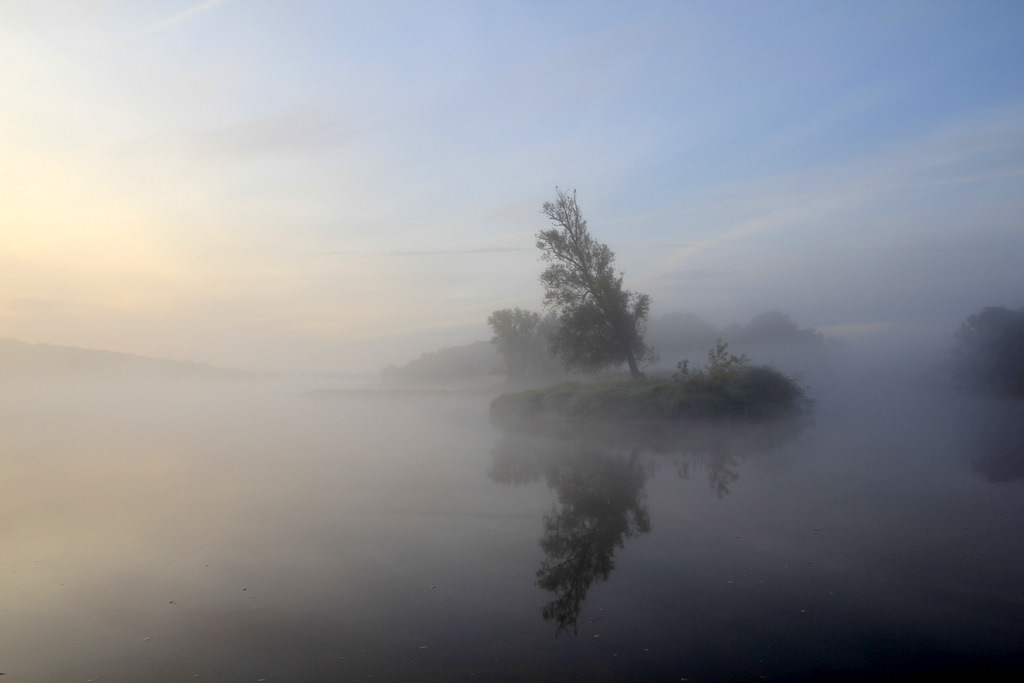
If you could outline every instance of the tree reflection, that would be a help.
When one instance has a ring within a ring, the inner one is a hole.
[[[969,447],[969,460],[973,469],[984,476],[991,482],[1005,482],[1024,479],[1024,405],[1016,401],[994,401],[974,426],[974,431]]]
[[[739,478],[738,462],[735,456],[722,442],[709,444],[707,451],[699,451],[689,454],[685,457],[674,459],[680,478],[689,479],[691,471],[702,469],[706,470],[710,486],[719,498],[729,493],[729,486]]]
[[[537,573],[537,585],[555,594],[556,598],[543,607],[543,619],[556,622],[558,634],[572,626],[575,633],[580,609],[591,584],[596,580],[606,580],[614,568],[614,554],[617,547],[622,547],[625,539],[650,530],[649,513],[643,502],[645,474],[637,451],[627,457],[592,451],[581,451],[564,458],[549,481],[558,492],[559,505],[544,517],[545,530],[540,544],[546,555]]]
[[[622,428],[604,432],[600,425],[561,422],[548,424],[532,423],[523,429],[504,431],[492,452],[493,460],[489,474],[494,481],[509,485],[525,485],[543,478],[557,493],[558,503],[544,518],[544,531],[540,543],[545,555],[536,574],[537,585],[555,595],[541,610],[545,620],[555,622],[557,635],[571,628],[576,633],[580,612],[592,583],[608,579],[615,567],[614,554],[630,538],[648,532],[652,526],[645,500],[645,482],[666,456],[681,477],[688,478],[694,471],[705,470],[711,487],[720,498],[728,494],[730,485],[738,479],[741,459],[751,454],[770,450],[794,439],[807,423],[793,422],[722,428],[716,426],[691,424],[670,430],[643,426],[632,433]]]

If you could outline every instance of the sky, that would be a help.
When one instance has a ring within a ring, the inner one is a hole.
[[[2,0],[0,12],[0,338],[119,351],[263,371],[373,371],[438,348],[489,338],[486,316],[499,308],[541,309],[540,262],[534,235],[547,226],[539,208],[561,188],[575,188],[593,236],[613,248],[628,288],[652,295],[652,316],[690,310],[717,324],[743,322],[762,310],[781,309],[802,325],[851,340],[889,334],[951,336],[959,321],[987,305],[1024,306],[1024,2],[582,2],[134,0]]]

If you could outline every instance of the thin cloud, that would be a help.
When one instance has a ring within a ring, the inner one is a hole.
[[[152,33],[162,31],[186,21],[226,3],[232,0],[206,0],[185,10],[154,23],[144,29],[143,33]]]
[[[391,250],[369,251],[348,250],[323,252],[323,255],[331,256],[336,255],[352,255],[376,257],[397,257],[453,255],[500,253],[533,251],[533,249],[524,247],[488,247],[486,248],[439,250]]]
[[[651,270],[655,276],[669,272],[703,252],[762,233],[823,220],[879,203],[887,197],[907,190],[960,185],[1022,176],[1024,172],[1019,151],[1024,145],[1024,129],[1019,125],[1021,107],[1017,104],[992,120],[975,120],[942,130],[895,151],[855,160],[813,179],[797,175],[786,184],[773,186],[770,192],[752,195],[748,203],[754,210],[754,216],[732,223],[719,233],[680,248],[669,254]],[[1002,165],[1002,168],[987,172],[979,170]]]

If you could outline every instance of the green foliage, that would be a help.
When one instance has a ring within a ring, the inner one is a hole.
[[[743,370],[749,366],[749,360],[745,355],[737,356],[728,352],[728,344],[718,337],[713,348],[708,352],[706,365],[703,369],[695,370],[691,369],[688,360],[682,360],[677,365],[677,373],[673,376],[677,381],[689,383],[693,386],[712,390],[723,387],[734,380]]]
[[[592,239],[577,202],[575,191],[571,194],[556,188],[557,200],[543,204],[543,212],[555,227],[538,232],[536,244],[548,266],[540,277],[545,289],[544,304],[557,313],[560,327],[551,337],[552,349],[567,367],[592,372],[627,362],[633,378],[642,376],[638,366],[651,354],[643,342],[644,326],[649,312],[650,296],[623,289],[622,277],[614,271],[614,253],[604,244]]]
[[[678,393],[690,398],[692,403],[689,409],[704,412],[764,417],[787,413],[800,412],[809,408],[810,404],[802,388],[792,379],[774,368],[762,365],[752,365],[746,355],[736,355],[728,352],[728,344],[719,338],[708,353],[705,367],[693,370],[686,359],[677,364],[678,372],[673,376]]]
[[[553,415],[566,417],[634,420],[643,419],[674,420],[689,418],[735,418],[762,419],[799,415],[809,411],[813,405],[801,387],[790,377],[771,367],[751,364],[746,357],[728,353],[727,344],[719,340],[709,354],[705,367],[694,370],[685,360],[679,364],[679,371],[672,379],[595,383],[565,383],[547,389],[503,395],[494,400],[491,407],[492,416],[499,422],[514,418]]]
[[[615,332],[608,320],[598,308],[593,306],[582,306],[562,312],[559,329],[551,338],[551,348],[555,356],[562,359],[566,366],[586,372],[598,372],[622,363],[622,352],[608,341],[615,338]]]
[[[491,341],[502,358],[507,376],[511,379],[545,376],[555,374],[559,368],[550,350],[549,337],[558,329],[558,321],[552,313],[542,317],[537,313],[518,308],[494,311],[487,320],[494,334]]]

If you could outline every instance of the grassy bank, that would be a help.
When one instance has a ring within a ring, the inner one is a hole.
[[[497,421],[546,416],[586,419],[645,420],[715,419],[722,418],[767,419],[799,415],[810,410],[812,403],[795,380],[771,367],[750,364],[746,358],[729,355],[721,342],[710,354],[705,368],[693,370],[684,362],[679,364],[679,372],[671,378],[589,383],[571,382],[544,388],[501,395],[491,403],[491,415]]]

